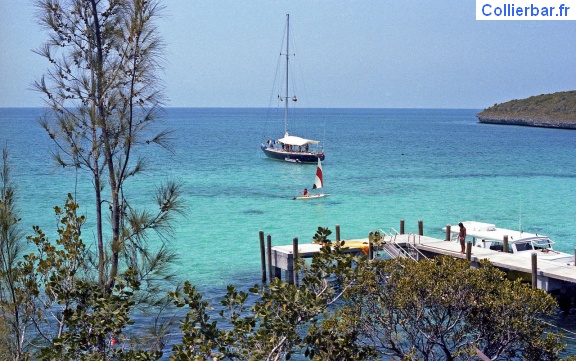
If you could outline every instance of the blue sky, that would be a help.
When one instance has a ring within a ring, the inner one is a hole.
[[[282,38],[286,13],[290,13],[292,35],[296,41],[298,62],[305,85],[307,107],[416,108],[484,108],[500,102],[546,93],[576,89],[576,49],[572,39],[576,25],[575,21],[475,21],[475,1],[467,0],[418,1],[348,0],[239,1],[235,0],[167,0],[162,2],[166,8],[159,25],[161,34],[167,44],[163,74],[170,107],[265,107],[269,105]],[[0,107],[42,106],[42,97],[30,90],[30,84],[49,68],[47,62],[33,52],[47,37],[33,19],[35,10],[31,0],[0,3]]]

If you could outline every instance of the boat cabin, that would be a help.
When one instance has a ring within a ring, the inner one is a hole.
[[[265,144],[261,144],[261,148],[267,157],[279,160],[298,163],[316,163],[319,159],[324,161],[324,152],[322,148],[320,148],[320,141],[307,139],[295,136],[291,136],[286,134],[285,137],[275,140],[268,140]]]
[[[547,252],[547,250],[552,250],[553,241],[547,237],[531,237],[518,240],[513,240],[508,242],[508,253],[515,253],[525,251],[542,250],[543,252]],[[503,251],[504,245],[503,241],[498,240],[482,239],[473,236],[472,241],[473,245],[497,251]]]

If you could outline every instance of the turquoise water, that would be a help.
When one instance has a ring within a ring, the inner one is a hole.
[[[187,213],[176,222],[172,247],[181,255],[176,272],[206,291],[220,293],[229,282],[245,287],[260,281],[258,231],[271,235],[274,244],[290,244],[294,236],[302,243],[310,241],[318,226],[329,227],[340,224],[343,238],[364,238],[371,231],[399,226],[400,219],[405,219],[407,231],[417,231],[417,220],[423,220],[425,234],[443,238],[442,227],[465,219],[494,223],[500,227],[517,229],[550,235],[560,251],[572,252],[576,243],[574,220],[576,212],[576,152],[575,131],[565,130],[479,124],[475,116],[478,110],[398,109],[298,109],[294,110],[293,134],[325,141],[326,160],[323,164],[326,191],[331,197],[314,201],[295,201],[291,198],[314,183],[315,166],[267,160],[257,145],[264,140],[281,136],[283,125],[266,109],[172,109],[167,109],[161,128],[174,129],[173,153],[153,147],[138,150],[149,160],[148,172],[129,183],[129,191],[137,203],[151,207],[150,193],[164,180],[173,179],[183,182]],[[51,158],[53,145],[37,123],[39,109],[6,109],[0,109],[0,143],[8,145],[12,155],[14,179],[19,188],[22,223],[28,234],[34,223],[49,231],[54,229],[52,206],[63,204],[66,194],[77,190],[79,202],[90,219],[92,202],[88,173],[57,168]],[[84,231],[85,242],[93,241],[89,222]]]
[[[364,238],[371,231],[399,227],[400,218],[405,220],[406,230],[416,232],[418,220],[423,220],[425,234],[443,239],[442,227],[463,220],[475,220],[549,236],[556,241],[556,249],[572,253],[576,244],[575,216],[576,212],[576,132],[568,130],[478,124],[475,115],[479,110],[397,109],[298,109],[294,110],[293,134],[325,141],[326,159],[323,163],[325,190],[331,197],[313,201],[296,201],[291,198],[313,184],[316,166],[267,160],[259,148],[260,142],[281,136],[283,132],[282,115],[263,109],[168,109],[158,129],[174,129],[172,153],[151,146],[139,150],[149,163],[147,173],[131,181],[128,190],[134,203],[152,208],[151,195],[156,186],[169,178],[183,182],[187,213],[176,221],[171,247],[180,255],[175,271],[201,289],[205,297],[213,300],[225,293],[225,285],[231,283],[245,289],[260,281],[259,229],[271,235],[274,244],[291,244],[292,238],[298,237],[301,243],[310,241],[318,226],[333,228],[339,223],[343,239]],[[13,178],[18,185],[23,229],[30,235],[32,225],[39,225],[54,239],[53,205],[63,205],[67,192],[76,192],[81,206],[89,220],[82,233],[86,243],[93,242],[91,215],[93,201],[89,174],[56,167],[51,158],[53,144],[37,122],[41,109],[0,109],[0,144],[7,144],[12,154]],[[554,318],[554,324],[576,331],[576,316]],[[576,343],[569,340],[571,353],[576,352]]]

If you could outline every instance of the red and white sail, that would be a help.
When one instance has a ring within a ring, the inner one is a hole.
[[[318,164],[316,172],[315,183],[314,181],[313,189],[318,189],[323,187],[323,176],[321,162],[319,157],[318,160]]]

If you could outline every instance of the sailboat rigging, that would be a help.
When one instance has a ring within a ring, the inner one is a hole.
[[[319,147],[320,141],[307,139],[289,134],[288,126],[289,112],[289,105],[290,101],[297,102],[297,96],[289,96],[289,62],[290,58],[289,47],[289,13],[286,16],[286,46],[285,61],[286,65],[285,74],[285,94],[282,96],[278,96],[279,100],[284,102],[284,136],[278,140],[270,139],[260,145],[261,149],[268,158],[296,163],[314,163],[318,160],[324,160],[325,157],[323,148]]]

